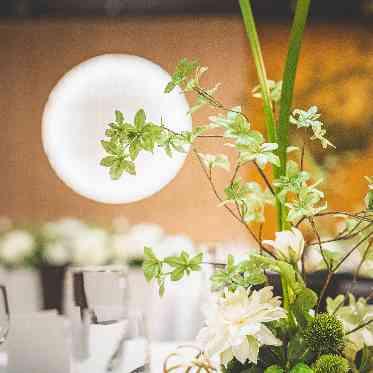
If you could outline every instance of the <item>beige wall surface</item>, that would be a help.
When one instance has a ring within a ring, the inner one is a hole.
[[[102,205],[86,199],[74,193],[55,176],[42,150],[40,134],[40,125],[43,108],[50,91],[62,75],[75,65],[91,57],[106,53],[128,53],[143,56],[161,65],[170,72],[181,57],[196,58],[209,67],[207,85],[219,81],[223,84],[219,96],[228,106],[242,102],[249,115],[258,116],[258,102],[248,97],[251,87],[256,84],[256,80],[240,18],[232,17],[214,17],[150,18],[95,19],[46,19],[27,21],[0,21],[0,106],[1,128],[0,159],[0,215],[6,215],[19,219],[31,218],[36,220],[64,216],[76,216],[104,220],[119,215],[125,215],[133,223],[146,221],[159,223],[171,233],[185,232],[197,240],[243,239],[247,237],[244,229],[228,215],[224,209],[217,207],[217,203],[195,159],[191,155],[177,178],[158,194],[148,199],[128,205]],[[303,59],[305,71],[309,62],[315,63],[325,54],[354,44],[355,33],[344,34],[339,27],[316,25],[306,36],[306,45]],[[264,38],[264,54],[275,79],[281,77],[279,72],[287,43],[287,27],[274,25],[260,28]],[[212,140],[210,145],[201,144],[201,151],[216,152],[219,147]],[[323,42],[326,32],[337,41],[333,48]],[[204,111],[195,116],[195,123],[202,123],[207,117]],[[221,180],[219,175],[218,181],[221,187]]]

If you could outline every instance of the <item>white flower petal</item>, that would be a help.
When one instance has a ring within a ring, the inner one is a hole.
[[[261,344],[265,345],[278,346],[282,345],[282,341],[275,337],[271,331],[264,325],[262,324],[260,329],[258,333],[256,333],[256,337],[257,337]]]

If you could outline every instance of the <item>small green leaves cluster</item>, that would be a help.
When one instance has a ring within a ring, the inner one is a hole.
[[[190,79],[194,76],[196,72],[200,67],[199,61],[194,60],[190,61],[186,58],[182,58],[178,63],[175,69],[175,71],[172,75],[171,80],[164,89],[165,93],[169,93],[173,90],[178,86],[182,88],[186,88]]]
[[[326,209],[327,207],[327,203],[319,205],[324,197],[324,193],[316,188],[321,182],[321,180],[313,184],[309,185],[308,184],[310,177],[309,173],[300,169],[299,165],[294,161],[289,160],[287,164],[287,171],[286,176],[282,176],[278,179],[274,181],[274,185],[279,189],[277,196],[282,203],[286,205],[289,210],[287,220],[293,223],[304,217],[311,217]]]
[[[210,127],[216,127],[224,129],[224,138],[233,140],[235,144],[226,144],[236,148],[239,153],[239,160],[241,164],[251,161],[256,161],[262,169],[268,162],[279,167],[280,162],[278,156],[274,153],[278,146],[276,143],[266,143],[263,135],[259,132],[251,129],[251,126],[247,119],[241,112],[241,107],[237,106],[230,109],[226,115],[219,114],[218,116],[209,116],[210,123]]]
[[[274,103],[278,103],[279,102],[281,98],[282,88],[282,81],[267,80],[267,85],[269,90],[270,98]],[[252,93],[253,97],[263,99],[263,97],[260,85],[258,85],[253,88]]]
[[[217,90],[220,84],[219,83],[211,88],[203,88],[200,83],[201,76],[209,69],[200,65],[198,61],[194,60],[190,61],[184,58],[179,61],[176,67],[175,71],[172,75],[171,80],[165,88],[165,93],[169,93],[174,90],[178,86],[185,92],[189,92],[193,91],[198,94],[196,102],[189,111],[190,115],[204,106],[208,105],[212,107],[222,107],[213,97]]]
[[[264,214],[265,204],[274,204],[274,198],[269,190],[264,190],[257,182],[244,182],[239,178],[237,178],[224,190],[225,194],[225,198],[223,204],[231,204],[235,205],[239,208],[240,214],[246,223],[257,222],[264,222]]]
[[[202,159],[204,166],[210,171],[210,173],[213,168],[221,168],[227,171],[231,170],[230,169],[230,163],[228,157],[224,154],[213,155],[211,154],[205,154],[199,153],[198,156]]]
[[[185,276],[190,274],[191,272],[200,270],[203,257],[202,252],[192,257],[185,251],[181,251],[180,255],[174,256],[169,256],[163,259],[157,258],[152,249],[148,247],[145,247],[144,252],[144,256],[143,269],[146,280],[148,281],[157,280],[159,287],[159,292],[161,296],[164,294],[166,278],[168,278],[172,281],[179,281]]]
[[[263,269],[250,259],[242,261],[236,264],[235,264],[233,255],[229,255],[227,263],[224,269],[219,269],[214,272],[210,279],[213,291],[217,291],[222,290],[227,287],[232,291],[235,291],[239,287],[250,288],[251,286],[258,285],[265,283],[267,279]]]
[[[115,111],[115,121],[109,124],[105,134],[108,139],[102,140],[101,143],[107,154],[101,161],[101,165],[109,168],[112,179],[119,179],[124,172],[132,175],[136,175],[135,161],[141,151],[152,152],[158,147],[163,148],[167,155],[172,157],[174,151],[181,152],[186,152],[185,147],[191,143],[204,129],[200,127],[191,132],[175,133],[166,128],[163,124],[157,124],[147,120],[144,110],[140,109],[135,115],[133,123],[126,121],[121,111]]]
[[[316,106],[312,106],[306,111],[299,109],[295,109],[290,117],[290,122],[295,125],[299,128],[308,128],[312,130],[313,134],[310,140],[319,140],[321,143],[323,148],[325,149],[329,146],[336,148],[329,140],[325,138],[326,132],[323,122],[320,121],[321,114],[318,112],[318,108]]]

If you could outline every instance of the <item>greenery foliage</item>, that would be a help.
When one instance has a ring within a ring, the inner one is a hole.
[[[226,372],[305,373],[348,372],[351,366],[354,372],[369,372],[373,345],[373,314],[368,305],[368,299],[357,300],[351,295],[363,266],[373,259],[373,177],[367,177],[369,191],[362,198],[363,209],[356,213],[327,210],[325,195],[319,188],[322,180],[315,180],[304,164],[304,145],[301,150],[289,144],[289,125],[294,124],[294,130],[306,131],[311,141],[319,140],[323,149],[333,148],[317,107],[313,106],[307,110],[292,108],[293,93],[302,37],[311,0],[298,0],[296,8],[282,83],[268,79],[249,0],[239,0],[246,30],[258,75],[259,85],[252,90],[254,96],[263,100],[263,108],[267,134],[257,131],[240,106],[228,107],[215,96],[220,83],[208,88],[203,85],[203,77],[208,69],[195,60],[183,59],[178,63],[170,81],[165,88],[165,93],[171,93],[176,87],[195,99],[188,116],[204,106],[214,112],[203,125],[181,133],[175,133],[160,119],[158,123],[147,121],[145,111],[140,108],[132,121],[127,121],[121,112],[116,111],[114,123],[110,123],[102,144],[107,153],[101,164],[108,168],[112,178],[117,179],[126,173],[135,177],[137,156],[142,152],[164,151],[171,158],[175,152],[184,152],[191,147],[220,205],[247,230],[258,246],[243,260],[238,262],[232,256],[212,274],[211,283],[217,297],[207,317],[206,354],[218,355]],[[159,259],[147,246],[143,268],[147,281],[156,280],[163,295],[167,280],[177,281],[194,271],[198,271],[204,263],[202,254],[191,257],[183,250],[180,255]],[[360,262],[354,274],[354,280],[349,291],[333,300],[329,299],[327,313],[321,313],[321,306],[333,277],[353,254],[360,254]],[[307,286],[306,253],[316,248],[327,274],[325,283],[318,295]],[[277,206],[278,230],[275,241],[262,240],[262,231],[266,208],[271,205]],[[220,140],[235,151],[236,161],[232,162],[226,154],[205,154],[199,151],[199,140]],[[328,217],[345,217],[346,224],[333,238],[323,239],[318,229],[318,220]],[[268,273],[278,273],[281,284],[282,304],[270,289]],[[241,180],[238,172],[244,167],[254,167],[263,182]],[[215,172],[225,172],[228,180],[223,191],[219,191],[215,182]],[[346,251],[331,252],[325,245],[341,241],[348,242]],[[313,234],[311,239],[305,240],[300,230],[306,223]],[[270,165],[272,169],[272,178],[266,176]],[[356,344],[356,337],[363,342]]]

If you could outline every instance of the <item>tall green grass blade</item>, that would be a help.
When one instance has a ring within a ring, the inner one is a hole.
[[[298,0],[291,32],[288,51],[287,58],[283,75],[283,82],[281,99],[280,104],[280,108],[278,134],[279,154],[281,164],[280,171],[280,175],[285,175],[286,171],[289,124],[289,120],[293,98],[294,87],[297,68],[301,47],[302,40],[305,27],[309,11],[311,0]]]

